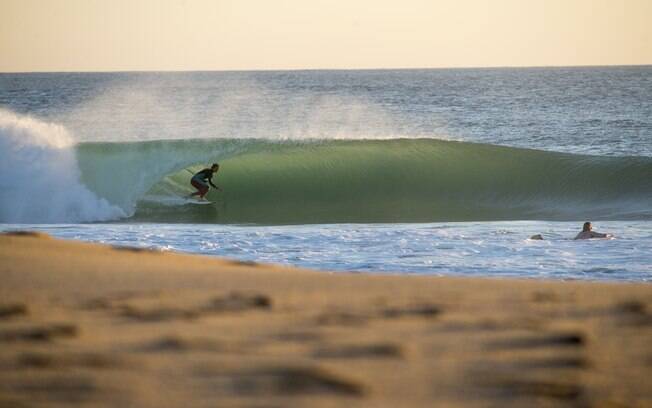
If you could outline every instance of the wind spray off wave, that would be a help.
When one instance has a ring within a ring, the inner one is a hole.
[[[0,222],[19,223],[81,222],[116,219],[125,215],[122,209],[97,196],[80,182],[73,139],[62,126],[44,122],[25,116],[21,116],[5,110],[0,110]]]

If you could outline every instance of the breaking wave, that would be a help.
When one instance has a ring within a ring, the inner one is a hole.
[[[479,144],[427,139],[278,141],[221,139],[121,143],[96,143],[79,145],[78,152],[83,180],[97,193],[140,221],[279,224],[292,223],[408,222],[541,219],[546,220],[623,219],[652,219],[652,157],[606,157],[577,155]],[[193,191],[189,184],[190,174],[212,162],[220,162],[222,166],[215,181],[224,191],[209,191],[208,199],[217,203],[212,206],[188,205],[182,197]]]
[[[111,204],[91,191],[80,182],[80,174],[75,155],[75,149],[72,138],[62,126],[43,122],[29,117],[17,115],[5,110],[0,110],[0,222],[19,223],[56,223],[110,220],[127,215],[122,208]]]
[[[100,221],[126,219],[142,222],[252,223],[271,224],[467,221],[536,219],[543,220],[652,220],[652,161],[651,157],[609,157],[581,155],[432,139],[349,140],[319,140],[207,139],[130,142],[90,142],[75,144],[63,127],[0,110],[0,222],[53,223]],[[224,191],[210,191],[208,197],[215,205],[191,205],[183,197],[192,191],[189,183],[190,175],[211,162],[220,162],[222,166],[215,181]]]

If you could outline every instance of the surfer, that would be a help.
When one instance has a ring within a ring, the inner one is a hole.
[[[212,179],[214,175],[219,169],[219,164],[215,163],[209,168],[205,168],[198,172],[194,174],[191,180],[191,185],[197,189],[197,191],[189,195],[188,197],[199,196],[199,199],[203,199],[209,189],[209,185],[218,190],[222,190],[219,187],[213,184]]]
[[[592,231],[592,226],[590,222],[585,222],[583,225],[583,229],[574,239],[576,240],[580,239],[603,238],[611,238],[612,236],[613,235],[609,234],[600,233]]]

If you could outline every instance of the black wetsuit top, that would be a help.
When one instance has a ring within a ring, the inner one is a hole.
[[[207,168],[206,168],[194,174],[193,178],[197,178],[205,182],[208,181],[212,181],[213,174],[214,174],[211,169]]]

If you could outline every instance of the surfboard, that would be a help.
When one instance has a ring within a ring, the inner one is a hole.
[[[205,199],[201,200],[187,195],[186,196],[182,196],[178,198],[178,204],[182,205],[189,204],[203,205],[214,204],[214,202]]]
[[[205,205],[214,204],[213,202],[206,200],[202,200],[188,199],[187,202],[188,204]]]

